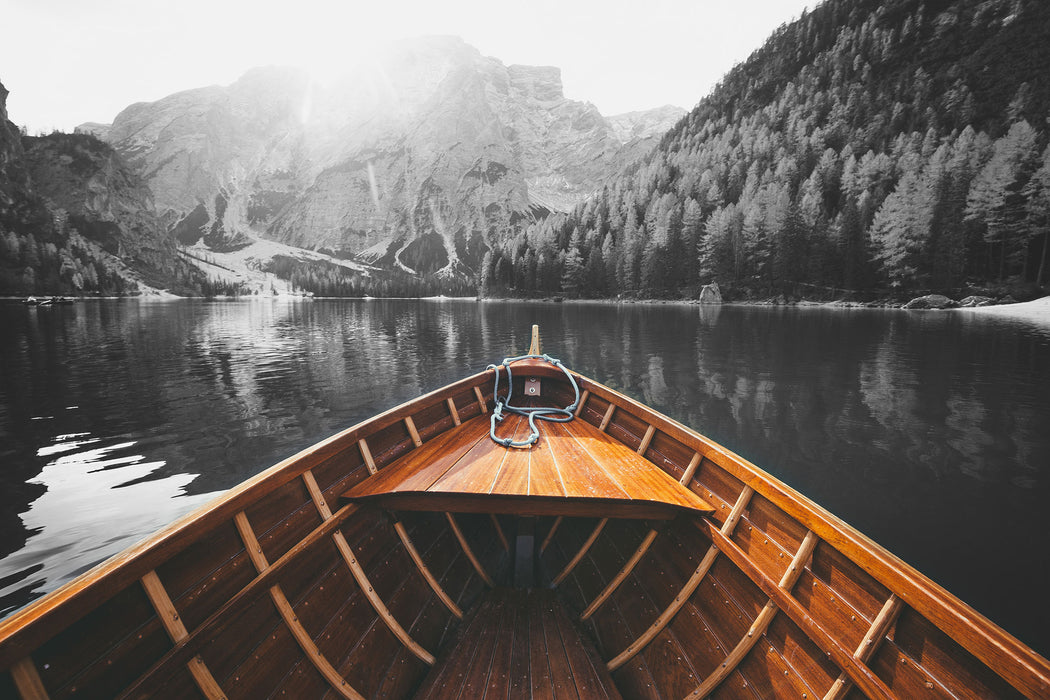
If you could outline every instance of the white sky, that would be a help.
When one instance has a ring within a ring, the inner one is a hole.
[[[553,65],[561,68],[566,97],[593,102],[605,116],[672,103],[688,109],[695,105],[734,64],[745,59],[777,26],[798,16],[804,7],[817,5],[816,0],[537,0],[522,2],[491,0],[345,0],[339,3],[328,0],[161,0],[6,0],[0,50],[0,81],[9,91],[9,119],[33,132],[70,129],[85,121],[110,122],[122,108],[136,101],[151,101],[181,90],[213,84],[230,84],[249,68],[264,65],[303,65],[327,75],[339,66],[353,64],[379,42],[428,34],[454,34],[506,64]]]

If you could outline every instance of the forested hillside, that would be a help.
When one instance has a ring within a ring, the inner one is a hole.
[[[776,295],[860,298],[925,291],[952,292],[1006,284],[1017,290],[1046,282],[1050,212],[1050,150],[1047,146],[1050,111],[1050,3],[1040,0],[827,0],[810,13],[781,28],[678,123],[644,162],[568,215],[549,217],[486,258],[479,283],[486,294],[667,297],[694,296],[699,284],[716,281],[736,299]]]
[[[140,293],[145,285],[190,295],[207,295],[237,292],[235,286],[213,282],[177,256],[175,243],[164,231],[148,192],[113,149],[90,135],[57,133],[38,137],[23,136],[6,118],[6,90],[0,84],[0,294],[88,294],[119,295]]]

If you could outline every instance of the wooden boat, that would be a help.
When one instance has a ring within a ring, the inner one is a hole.
[[[908,565],[781,482],[690,429],[588,378],[535,357],[478,373],[345,430],[272,468],[0,623],[0,698],[132,697],[649,698],[721,697],[876,698],[1050,696],[1050,663]],[[539,438],[529,447],[507,447],[489,438],[522,440],[531,431],[526,417],[515,414],[494,423],[494,377],[506,378],[513,370],[513,402],[572,407],[570,422],[538,422]]]

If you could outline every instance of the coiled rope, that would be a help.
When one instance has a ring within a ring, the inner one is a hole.
[[[527,354],[516,357],[504,359],[500,365],[491,364],[486,368],[495,370],[494,400],[495,404],[490,423],[490,438],[495,442],[506,447],[527,447],[537,442],[540,434],[535,422],[537,419],[564,423],[573,420],[575,410],[580,400],[580,390],[574,378],[561,361],[546,354]],[[524,407],[514,406],[510,404],[513,388],[513,378],[510,364],[524,359],[535,359],[542,360],[559,368],[564,372],[575,392],[575,400],[566,408],[549,407]],[[496,435],[496,425],[504,419],[507,413],[527,416],[531,432],[529,437],[521,441],[516,441],[509,437],[501,438]],[[508,388],[505,396],[499,395],[500,377],[499,367],[505,368],[508,376]]]

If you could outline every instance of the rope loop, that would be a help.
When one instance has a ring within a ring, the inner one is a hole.
[[[561,361],[546,354],[537,355],[527,354],[511,358],[505,358],[499,365],[491,364],[485,368],[495,370],[495,378],[493,394],[495,404],[490,421],[490,438],[495,442],[506,447],[515,447],[520,448],[529,447],[537,442],[539,437],[539,430],[535,423],[537,419],[555,422],[568,422],[574,419],[574,412],[580,401],[580,390],[574,378]],[[562,370],[568,379],[575,392],[575,400],[565,408],[551,407],[525,407],[515,406],[510,403],[513,389],[513,377],[510,363],[528,359],[542,360]],[[501,438],[496,435],[496,425],[504,419],[507,413],[522,415],[527,417],[531,431],[529,437],[520,441],[516,441],[509,437]],[[505,395],[500,395],[500,367],[506,370],[508,378],[508,387]]]

